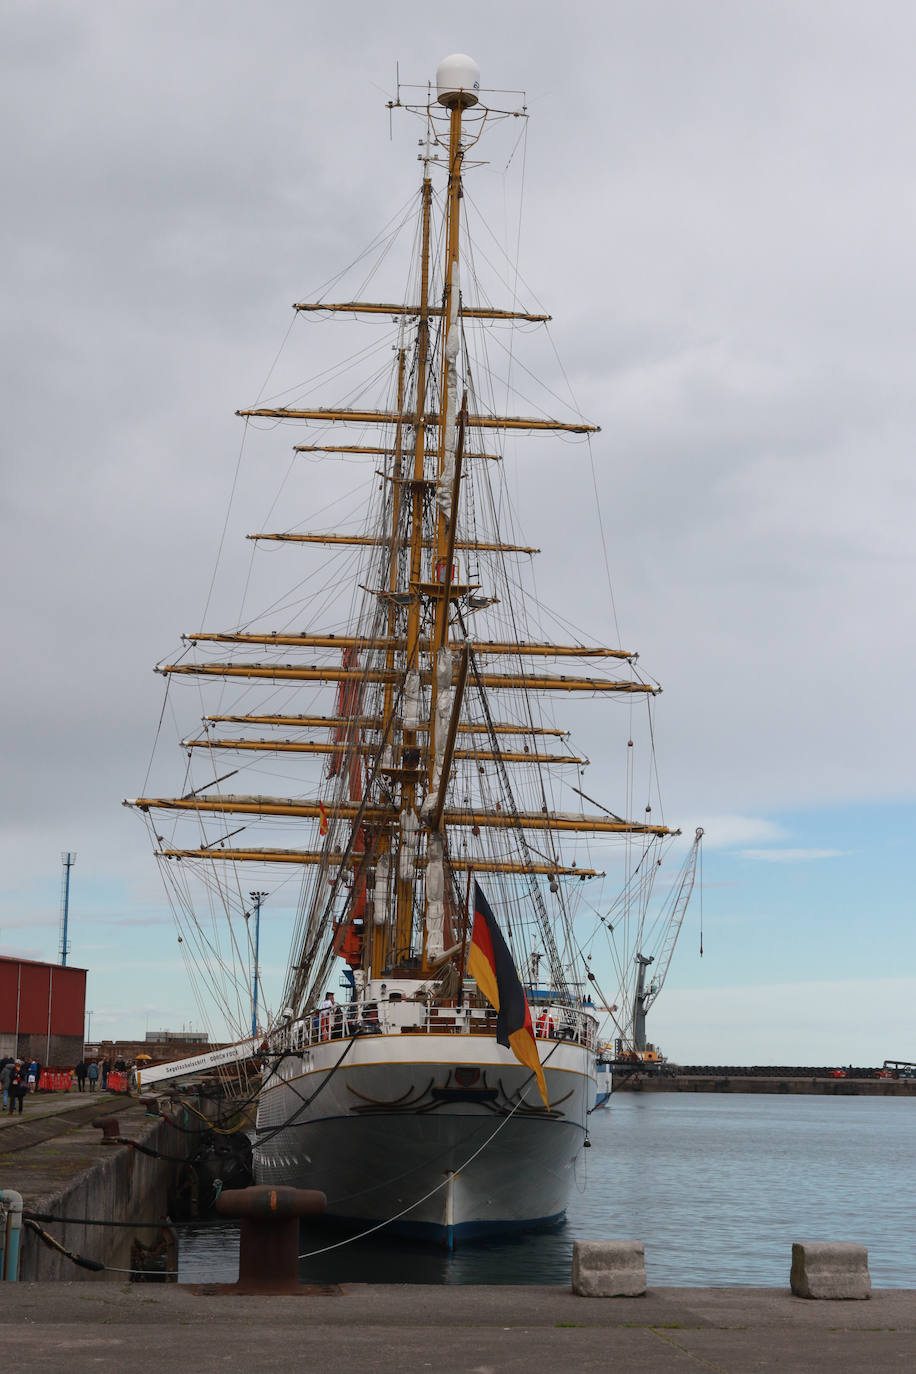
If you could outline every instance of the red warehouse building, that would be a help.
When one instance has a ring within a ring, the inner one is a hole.
[[[25,1059],[35,1058],[44,1066],[71,1067],[82,1058],[87,970],[67,967],[4,956],[0,956],[0,1055],[13,1055]]]

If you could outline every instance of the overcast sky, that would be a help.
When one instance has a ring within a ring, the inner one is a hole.
[[[916,168],[915,8],[905,1],[653,0],[564,5],[464,2],[454,24],[431,6],[291,3],[43,2],[0,9],[3,315],[3,544],[7,624],[0,950],[53,960],[57,947],[61,850],[74,849],[71,962],[89,967],[93,1032],[128,1034],[197,1020],[144,830],[118,803],[142,791],[163,690],[151,669],[203,615],[241,440],[235,409],[256,398],[289,325],[289,305],[338,271],[406,202],[416,185],[416,127],[386,112],[396,79],[424,83],[449,51],[471,52],[487,86],[524,91],[532,121],[525,148],[521,271],[544,306],[577,403],[603,430],[594,447],[622,638],[663,686],[657,730],[667,816],[688,830],[705,825],[702,961],[697,910],[690,916],[649,1032],[680,1062],[869,1062],[916,1056],[912,841],[914,757],[913,470]],[[529,541],[548,550],[580,517],[528,492],[524,514]],[[238,529],[260,528],[268,502],[253,492]],[[279,996],[281,932],[267,939]]]

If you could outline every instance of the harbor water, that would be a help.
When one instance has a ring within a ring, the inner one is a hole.
[[[383,1231],[361,1240],[346,1239],[325,1230],[302,1229],[302,1252],[322,1251],[301,1262],[302,1281],[328,1283],[565,1284],[569,1281],[573,1241],[617,1238],[643,1241],[649,1286],[787,1286],[792,1241],[813,1239],[851,1241],[867,1246],[874,1287],[916,1288],[916,1218],[910,1194],[916,1103],[913,1099],[817,1096],[622,1093],[591,1116],[592,1149],[582,1152],[566,1223],[551,1232],[462,1246],[450,1254],[391,1238]],[[181,1227],[179,1282],[234,1282],[238,1271],[238,1230],[232,1224]]]

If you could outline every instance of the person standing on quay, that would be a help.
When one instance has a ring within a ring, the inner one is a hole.
[[[104,1059],[101,1064],[101,1088],[103,1091],[107,1089],[108,1083],[108,1079],[110,1068],[110,1063],[108,1059]]]
[[[85,1082],[87,1074],[87,1066],[85,1060],[81,1058],[75,1069],[75,1074],[79,1092],[85,1091]]]
[[[15,1062],[12,1058],[8,1058],[3,1062],[3,1066],[0,1070],[0,1086],[2,1086],[2,1110],[6,1110],[9,1102],[11,1084],[15,1071]]]
[[[92,1061],[88,1066],[87,1074],[89,1081],[90,1092],[95,1091],[96,1085],[99,1075],[98,1065],[96,1061]]]
[[[9,1091],[9,1114],[13,1114],[17,1103],[20,1115],[23,1110],[23,1100],[28,1092],[29,1067],[21,1060],[16,1060],[15,1069]]]

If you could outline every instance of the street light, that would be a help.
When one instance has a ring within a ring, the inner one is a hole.
[[[254,891],[249,894],[255,905],[255,918],[254,969],[252,991],[252,1038],[256,1038],[258,1033],[257,1015],[258,1001],[259,949],[260,911],[262,901],[270,894],[266,892]]]
[[[87,1020],[86,1041],[87,1043],[91,1042],[91,1018],[93,1014],[93,1010],[87,1010],[86,1013]]]

